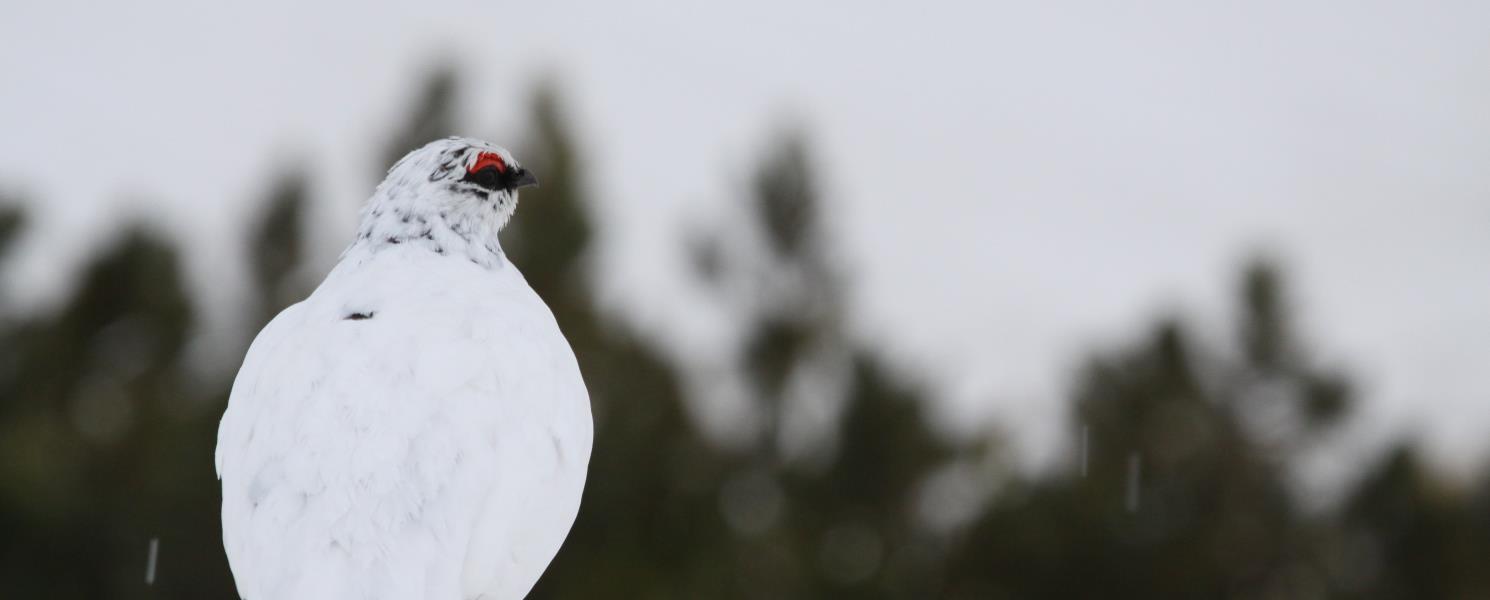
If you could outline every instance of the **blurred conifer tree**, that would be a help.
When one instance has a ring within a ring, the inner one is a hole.
[[[588,274],[592,245],[589,201],[580,172],[581,161],[554,89],[541,85],[530,100],[530,135],[516,151],[526,166],[536,173],[541,186],[524,191],[518,215],[503,233],[504,250],[551,309],[575,351],[590,394],[595,418],[595,442],[581,510],[568,540],[530,598],[659,597],[715,597],[719,592],[718,553],[728,547],[713,498],[724,458],[689,422],[677,369],[627,325],[613,320],[597,306],[594,279]]]
[[[55,310],[29,320],[7,335],[5,353],[17,364],[0,382],[4,404],[0,427],[0,518],[8,534],[0,551],[0,597],[141,598],[158,593],[176,597],[220,597],[229,589],[220,555],[193,549],[214,548],[216,486],[211,477],[215,414],[182,363],[195,313],[185,294],[176,250],[147,228],[132,225],[84,268],[77,285]],[[149,539],[159,538],[166,552],[176,551],[156,592],[142,585]]]
[[[302,172],[292,172],[281,175],[271,187],[263,204],[262,212],[257,221],[250,226],[248,245],[253,290],[258,294],[253,300],[257,305],[252,310],[257,316],[251,329],[254,333],[286,307],[306,297],[312,287],[298,276],[298,269],[305,259],[304,252],[306,237],[304,222],[308,200],[308,180]]]

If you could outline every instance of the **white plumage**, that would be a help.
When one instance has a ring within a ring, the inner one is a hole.
[[[517,189],[534,181],[505,150],[476,140],[452,138],[428,144],[397,163],[364,209],[358,237],[316,292],[282,312],[258,335],[246,355],[220,426],[216,460],[222,482],[224,543],[240,595],[248,600],[515,599],[526,595],[558,550],[577,513],[592,443],[592,425],[588,397],[573,354],[549,310],[501,251],[496,235],[516,207]]]

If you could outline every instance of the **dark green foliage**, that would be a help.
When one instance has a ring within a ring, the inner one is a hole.
[[[1089,432],[1088,477],[1067,473],[1037,483],[1016,502],[996,504],[973,528],[957,558],[958,570],[968,575],[958,588],[997,590],[1016,598],[1049,593],[1061,597],[1259,598],[1277,590],[1287,597],[1310,597],[1293,582],[1300,569],[1318,580],[1306,556],[1308,526],[1290,500],[1282,466],[1249,434],[1237,415],[1239,399],[1247,390],[1223,387],[1206,373],[1226,372],[1226,365],[1205,365],[1207,357],[1225,356],[1225,352],[1196,343],[1178,322],[1160,322],[1144,342],[1096,359],[1082,372],[1075,396],[1074,430]],[[1128,501],[1136,493],[1136,506]]]
[[[267,322],[283,308],[305,297],[308,286],[296,277],[296,269],[304,259],[304,213],[308,199],[308,182],[302,173],[289,173],[280,177],[271,188],[263,208],[263,213],[251,227],[249,245],[254,289],[260,294],[257,299],[259,318],[254,324],[260,326]]]
[[[999,478],[962,528],[930,528],[921,498],[929,479],[950,467],[1000,464],[997,438],[952,440],[927,426],[928,393],[846,329],[846,275],[831,254],[823,201],[805,135],[788,131],[758,154],[766,157],[741,195],[749,218],[692,237],[699,285],[719,296],[749,289],[750,298],[728,298],[744,333],[723,364],[702,365],[668,355],[652,337],[595,305],[593,202],[581,177],[586,162],[553,86],[541,86],[533,97],[526,136],[514,150],[543,184],[528,191],[502,245],[551,308],[579,358],[597,419],[594,453],[582,508],[569,538],[532,598],[790,599],[843,598],[1490,598],[1490,476],[1470,486],[1436,473],[1406,445],[1387,453],[1338,504],[1305,511],[1292,484],[1302,462],[1356,406],[1356,387],[1344,371],[1315,359],[1291,320],[1285,280],[1274,261],[1254,260],[1240,270],[1234,330],[1213,340],[1178,318],[1162,319],[1136,339],[1093,354],[1069,384],[1070,432],[1091,451],[1051,470]],[[98,250],[63,297],[34,315],[0,314],[0,598],[235,598],[221,545],[212,447],[232,374],[191,367],[198,312],[185,292],[176,248],[138,225]],[[257,326],[306,293],[304,212],[312,200],[307,175],[292,172],[274,179],[259,216],[245,231],[254,295],[240,306]],[[420,89],[407,124],[393,133],[378,170],[430,139],[457,133],[457,78],[441,69]],[[704,434],[692,418],[727,387],[745,396],[751,413],[745,441],[725,444]],[[0,208],[0,269],[26,221],[18,210]],[[142,582],[149,539],[161,540],[156,585]],[[804,408],[834,415],[816,429],[795,426]]]
[[[5,354],[17,364],[0,382],[0,529],[7,532],[0,547],[0,597],[143,598],[152,593],[142,585],[148,540],[159,537],[164,552],[174,553],[157,592],[178,597],[223,597],[230,588],[225,563],[210,532],[217,527],[215,480],[211,478],[215,414],[220,398],[197,389],[182,360],[195,317],[183,290],[176,250],[145,229],[132,226],[84,269],[76,289],[54,312],[23,323],[5,334]]]
[[[742,448],[717,447],[701,436],[689,420],[678,369],[612,326],[595,335],[588,329],[599,320],[588,278],[556,279],[557,269],[528,277],[549,302],[579,356],[597,413],[597,438],[585,499],[573,533],[532,597],[539,598],[646,597],[665,598],[750,598],[885,597],[893,586],[911,590],[925,578],[907,552],[918,540],[909,509],[919,480],[949,457],[948,447],[921,425],[922,398],[889,375],[873,358],[854,350],[837,325],[838,305],[815,307],[797,300],[811,297],[822,303],[837,301],[836,276],[757,283],[778,292],[765,297],[757,313],[740,316],[753,321],[739,367],[768,426],[759,443]],[[776,454],[778,432],[774,424],[787,400],[787,380],[854,351],[843,367],[825,367],[846,377],[848,406],[827,468],[801,469]],[[524,273],[580,253],[589,231],[584,200],[569,183],[523,197],[522,216],[504,243]],[[804,148],[794,137],[784,156],[761,169],[752,203],[772,210],[810,216],[818,202],[803,168]],[[535,111],[539,132],[552,137],[534,145],[540,152],[520,154],[535,168],[573,165],[572,145],[560,132],[551,93],[542,93]],[[787,271],[822,271],[828,262],[803,237],[819,233],[806,226],[777,230],[778,243],[799,250],[793,254],[737,257],[736,265],[780,261]],[[721,277],[753,277],[754,268]],[[880,564],[897,560],[892,576]]]
[[[581,164],[553,89],[542,86],[532,99],[531,136],[516,153],[540,178],[540,187],[523,192],[518,214],[503,233],[502,246],[540,296],[549,304],[578,358],[591,397],[596,429],[590,471],[581,510],[572,534],[531,598],[661,597],[672,598],[714,597],[721,593],[721,573],[708,577],[703,574],[718,567],[718,557],[708,550],[726,548],[715,496],[726,458],[705,440],[689,422],[678,372],[654,348],[623,324],[608,322],[593,302],[595,293],[585,258],[592,251],[587,202],[577,166]]]
[[[789,525],[809,562],[810,585],[804,587],[810,597],[872,598],[923,597],[935,592],[932,555],[938,540],[914,521],[917,494],[926,477],[953,459],[955,447],[926,428],[923,420],[924,398],[915,390],[896,380],[878,360],[866,354],[857,354],[851,359],[848,404],[841,419],[833,462],[826,468],[806,475],[798,470],[787,475],[787,495],[794,509]]]
[[[1264,263],[1258,262],[1250,265],[1244,271],[1239,294],[1243,304],[1243,313],[1240,322],[1240,330],[1246,355],[1250,362],[1259,368],[1279,368],[1289,357],[1292,341],[1289,337],[1287,317],[1284,311],[1281,283],[1277,272]]]
[[[6,303],[12,299],[8,296],[11,283],[5,275],[11,249],[26,223],[26,216],[20,208],[7,204],[12,200],[0,196],[0,330],[8,328],[4,321],[15,316],[10,314],[10,307]],[[0,377],[6,376],[2,370],[13,363],[0,356]],[[9,347],[5,340],[0,339],[0,348]]]
[[[0,206],[0,257],[4,257],[9,248],[10,243],[14,240],[24,224],[24,215],[18,208],[7,206]]]
[[[587,305],[590,297],[586,253],[593,250],[590,246],[592,227],[585,212],[587,200],[581,173],[583,164],[567,126],[557,93],[550,85],[541,85],[532,96],[529,122],[532,130],[522,145],[514,150],[526,168],[537,174],[540,186],[523,190],[518,213],[502,235],[503,248],[522,270],[530,284],[552,306],[557,304],[564,310],[592,311]]]
[[[1367,476],[1343,509],[1342,526],[1328,548],[1341,583],[1342,598],[1376,599],[1395,598],[1481,598],[1490,590],[1490,573],[1483,568],[1486,557],[1489,513],[1482,494],[1477,497],[1458,490],[1429,471],[1410,446],[1395,447]]]
[[[1311,364],[1284,317],[1281,279],[1272,264],[1257,261],[1243,270],[1235,349],[1197,341],[1179,322],[1160,322],[1143,343],[1096,357],[1078,378],[1072,428],[1090,433],[1089,476],[1062,473],[1005,493],[967,533],[953,559],[951,591],[975,597],[1166,598],[1481,598],[1490,588],[1474,563],[1490,551],[1490,536],[1461,493],[1432,487],[1419,462],[1404,450],[1393,454],[1349,496],[1341,513],[1305,514],[1287,485],[1299,455],[1352,405],[1351,386],[1341,377]],[[1127,505],[1130,460],[1139,463],[1136,507]]]
[[[766,163],[757,174],[754,183],[757,200],[754,204],[756,215],[774,250],[785,257],[798,257],[817,236],[819,203],[805,142],[800,137],[788,136],[778,147],[771,150]]]

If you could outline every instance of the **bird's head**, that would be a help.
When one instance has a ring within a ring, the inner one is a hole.
[[[516,211],[519,188],[537,185],[536,177],[517,162],[510,152],[501,147],[476,139],[453,137],[434,141],[409,153],[393,165],[364,210],[358,243],[374,246],[427,242],[442,252],[452,246],[486,246],[496,252],[496,234]]]
[[[391,195],[408,193],[415,200],[433,208],[449,210],[491,212],[504,224],[515,210],[519,188],[537,185],[536,177],[518,163],[508,150],[483,141],[469,138],[452,137],[435,141],[411,152],[393,165],[378,191]]]

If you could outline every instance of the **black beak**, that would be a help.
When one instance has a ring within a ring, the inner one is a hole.
[[[519,189],[525,187],[538,187],[538,181],[535,175],[530,171],[526,169],[519,169],[514,178],[511,184],[511,189]]]

